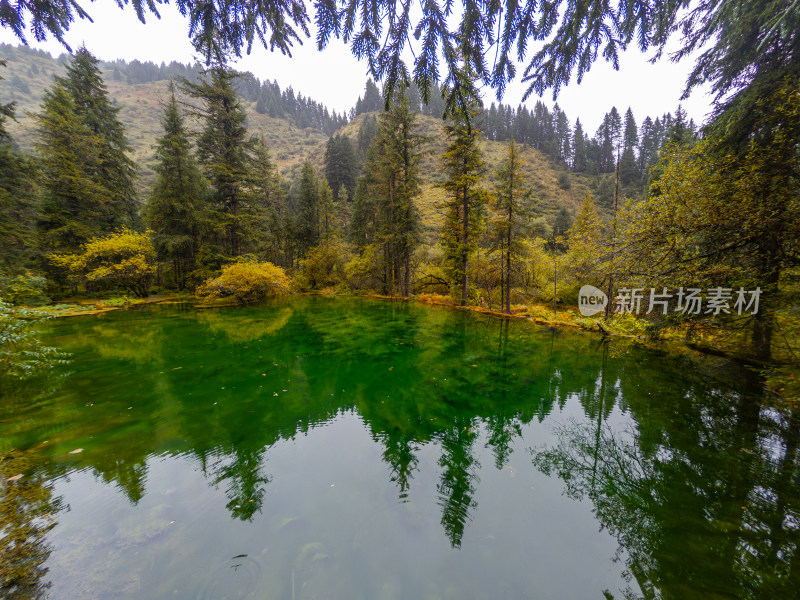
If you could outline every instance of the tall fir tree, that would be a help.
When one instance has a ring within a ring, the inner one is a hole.
[[[342,185],[347,190],[348,198],[352,196],[355,190],[357,170],[357,164],[355,152],[351,141],[346,135],[338,134],[328,139],[324,160],[325,164],[325,177],[333,193],[334,202],[339,200],[338,193]]]
[[[159,261],[168,262],[173,281],[179,290],[192,283],[189,278],[196,267],[196,260],[200,245],[208,191],[208,186],[192,153],[189,134],[178,106],[172,81],[170,84],[170,98],[165,107],[162,122],[164,133],[156,142],[156,181],[145,206],[145,223],[153,232],[153,239]]]
[[[15,103],[0,104],[0,268],[9,273],[31,266],[36,251],[35,244],[35,232],[38,209],[36,201],[36,171],[34,161],[17,151],[14,147],[13,140],[6,127],[7,120],[15,118]],[[0,66],[5,66],[5,61],[0,61]]]
[[[445,214],[445,222],[442,228],[442,237],[444,248],[445,266],[455,297],[459,298],[462,306],[467,305],[469,292],[469,260],[477,248],[479,235],[483,222],[487,199],[487,195],[480,185],[486,168],[478,145],[479,133],[466,118],[462,117],[444,127],[450,141],[443,158],[443,166],[447,177],[442,186],[448,195],[448,199],[444,202]]]
[[[520,239],[529,215],[530,190],[525,188],[526,179],[522,172],[522,161],[513,138],[508,145],[508,153],[497,172],[497,183],[495,187],[495,208],[497,215],[494,228],[496,240],[495,244],[500,253],[501,279],[501,303],[509,315],[511,311],[510,297],[512,274],[516,262],[522,254]]]
[[[318,195],[319,203],[320,237],[324,240],[328,240],[335,232],[335,200],[333,192],[327,180],[323,179],[320,184]]]
[[[37,148],[41,156],[42,174],[42,215],[39,224],[44,251],[75,251],[92,237],[113,231],[124,225],[134,225],[136,218],[134,191],[135,165],[126,153],[130,150],[122,125],[117,118],[118,108],[114,107],[108,97],[96,59],[84,48],[74,55],[64,77],[56,77],[51,88],[45,92],[41,112],[35,117],[37,124]]]
[[[113,194],[122,220],[128,225],[135,224],[138,208],[135,196],[136,165],[128,155],[132,149],[127,139],[124,128],[118,117],[120,108],[114,105],[107,92],[100,68],[100,61],[82,46],[75,54],[71,63],[67,66],[64,83],[75,103],[76,111],[81,121],[95,135],[100,136],[102,140],[99,171],[96,175]]]
[[[587,144],[586,137],[579,119],[576,119],[576,122],[573,137],[572,167],[575,172],[586,172],[588,167]]]
[[[265,138],[261,137],[254,144],[250,167],[248,172],[246,200],[242,216],[244,237],[245,237],[243,249],[248,252],[253,252],[276,264],[284,264],[287,238],[285,229],[288,216],[285,204],[284,192],[280,177],[267,147]]]
[[[183,79],[181,87],[190,97],[200,101],[202,106],[191,108],[191,112],[203,121],[203,129],[197,140],[197,157],[211,186],[212,207],[217,213],[218,219],[215,236],[225,256],[230,257],[238,256],[242,251],[244,225],[241,212],[246,198],[246,187],[252,152],[256,143],[247,136],[246,115],[233,85],[239,74],[223,66],[217,65],[207,70],[203,79],[196,84]]]
[[[299,257],[304,257],[310,249],[318,244],[320,237],[320,203],[319,194],[320,188],[318,179],[311,164],[307,159],[302,167],[296,204],[296,221],[295,230]]]
[[[357,239],[360,235],[372,236],[375,242],[380,244],[383,270],[383,293],[393,293],[398,287],[404,296],[409,296],[411,287],[411,256],[418,240],[419,216],[413,199],[419,192],[419,164],[421,156],[420,148],[424,138],[416,132],[416,113],[411,112],[406,95],[400,94],[393,99],[388,109],[378,117],[378,129],[368,154],[364,170],[365,176],[357,191],[353,217],[353,229]],[[369,210],[373,211],[374,217],[370,217]]]

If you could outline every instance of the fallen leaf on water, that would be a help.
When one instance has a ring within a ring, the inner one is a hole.
[[[73,450],[68,453],[70,454],[77,454],[82,452],[83,450],[83,448],[80,448]]]
[[[17,481],[23,477],[23,474],[17,474],[17,475],[10,477],[7,480],[7,482],[11,482],[12,483]]]

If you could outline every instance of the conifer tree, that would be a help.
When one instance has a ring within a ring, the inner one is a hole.
[[[208,192],[207,185],[191,152],[189,134],[178,106],[173,86],[170,82],[170,99],[165,107],[162,122],[164,133],[157,141],[156,148],[157,163],[155,167],[157,178],[145,208],[145,218],[148,228],[153,231],[154,244],[160,261],[166,261],[170,264],[174,282],[179,289],[185,288],[192,273],[201,241],[201,224]]]
[[[125,134],[124,127],[118,118],[119,108],[114,105],[107,92],[100,68],[100,61],[82,46],[75,54],[71,63],[67,65],[65,77],[63,81],[75,104],[77,114],[82,122],[95,135],[101,138],[99,162],[99,170],[95,176],[113,195],[121,220],[129,224],[135,223],[137,213],[137,204],[135,198],[136,165],[128,155],[131,149]]]
[[[484,216],[487,194],[479,185],[486,169],[478,145],[479,133],[464,116],[457,116],[456,120],[445,127],[450,143],[443,157],[444,168],[447,178],[442,185],[449,197],[444,203],[445,213],[445,222],[442,228],[442,238],[445,251],[445,267],[452,285],[454,296],[458,297],[462,306],[467,304],[469,287],[468,274],[469,260],[477,247],[479,234]]]
[[[96,60],[86,49],[81,49],[67,68],[66,77],[56,77],[53,86],[44,94],[42,110],[37,116],[37,148],[41,156],[42,174],[42,216],[39,223],[44,249],[53,251],[74,251],[91,238],[114,230],[135,220],[134,181],[134,164],[127,155],[129,148],[122,125],[117,118],[118,109],[110,103]]]
[[[636,148],[638,141],[638,132],[636,122],[630,107],[626,110],[623,137],[623,150]]]
[[[35,202],[35,167],[33,161],[14,149],[12,139],[5,126],[7,119],[15,119],[14,103],[0,104],[0,267],[8,271],[18,270],[31,264],[34,249],[35,229],[38,208]],[[0,61],[0,66],[5,66],[5,61]]]
[[[346,135],[338,134],[329,138],[326,146],[325,159],[325,177],[333,193],[333,201],[338,201],[339,190],[343,185],[350,197],[355,191],[357,163],[353,145]]]
[[[377,164],[375,156],[376,152],[375,145],[371,145],[368,151],[364,169],[364,176],[359,179],[357,184],[349,227],[348,239],[361,250],[375,241],[377,225],[376,212],[376,202],[370,191],[374,184],[370,169],[371,166]]]
[[[321,238],[327,240],[332,236],[335,230],[335,201],[333,193],[327,180],[323,179],[320,184],[318,196],[319,200],[319,214]]]
[[[202,106],[191,108],[194,115],[203,121],[203,129],[197,140],[197,157],[211,186],[212,209],[218,213],[215,236],[222,247],[225,256],[232,257],[241,254],[244,224],[242,217],[243,204],[246,200],[246,186],[254,141],[248,138],[245,124],[246,114],[232,84],[239,74],[218,64],[206,71],[203,81],[194,84],[184,79],[181,86],[189,96],[202,102]]]
[[[558,240],[563,239],[567,232],[571,227],[573,223],[572,217],[569,211],[566,207],[562,206],[556,216],[553,224],[552,235],[556,248],[561,248],[561,244]]]
[[[245,234],[244,250],[265,256],[269,261],[278,264],[282,263],[285,250],[284,244],[286,240],[285,229],[287,214],[284,199],[283,187],[276,167],[271,158],[265,139],[261,138],[253,142],[253,152],[248,173],[246,202],[243,212],[243,230]]]
[[[579,119],[576,119],[576,122],[573,137],[573,156],[572,167],[575,172],[586,172],[588,166],[587,145],[586,137]]]
[[[338,198],[334,205],[334,232],[345,239],[347,238],[349,233],[351,209],[350,204],[350,199],[346,188],[342,185],[338,192]]]
[[[508,154],[497,172],[498,182],[495,187],[495,208],[498,214],[495,224],[496,245],[500,252],[501,276],[501,305],[505,306],[505,311],[510,314],[510,297],[512,270],[515,262],[521,254],[520,238],[528,217],[530,190],[524,188],[526,180],[522,172],[522,161],[513,138],[508,146]]]
[[[419,175],[420,147],[424,138],[415,132],[416,116],[410,109],[407,97],[401,94],[390,103],[389,109],[378,117],[378,129],[368,153],[364,169],[365,175],[357,190],[353,216],[354,241],[361,245],[361,235],[365,236],[364,242],[369,243],[370,238],[381,245],[384,293],[393,293],[398,286],[404,296],[410,295],[411,255],[416,244],[420,218],[413,199],[419,192]]]
[[[297,214],[295,230],[299,255],[303,257],[312,248],[317,245],[320,237],[320,218],[319,195],[320,188],[316,174],[311,163],[307,160],[303,165],[300,178],[297,202]]]

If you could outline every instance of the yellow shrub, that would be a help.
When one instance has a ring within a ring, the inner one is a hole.
[[[211,302],[215,300],[226,298],[233,298],[241,304],[261,302],[270,297],[287,294],[291,292],[291,280],[281,268],[269,262],[241,261],[223,267],[220,276],[206,281],[196,290],[196,295],[202,302]]]
[[[126,227],[116,233],[101,237],[94,238],[84,245],[81,254],[52,254],[47,256],[54,265],[63,269],[79,281],[83,280],[88,282],[105,281],[120,285],[133,292],[136,296],[147,297],[150,285],[156,272],[156,253],[149,236],[150,232],[138,233]]]

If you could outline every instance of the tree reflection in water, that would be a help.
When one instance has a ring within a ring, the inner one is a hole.
[[[52,486],[46,482],[46,477],[36,473],[34,451],[11,450],[0,453],[0,597],[10,600],[36,600],[45,598],[49,584],[45,579],[48,569],[43,566],[52,551],[45,539],[46,535],[56,524],[55,515],[61,508],[61,500],[52,498]]]
[[[630,406],[638,427],[622,431],[601,422],[572,421],[557,428],[558,444],[553,448],[533,451],[535,466],[547,475],[555,474],[563,480],[567,497],[592,500],[598,519],[617,539],[626,556],[628,576],[636,580],[642,596],[629,587],[623,598],[723,598],[766,599],[795,597],[800,586],[800,509],[798,505],[800,420],[796,409],[770,407],[758,396],[728,392],[720,395],[685,393],[681,398],[671,395],[648,404],[636,402]],[[662,418],[654,419],[652,413],[661,413]],[[606,598],[616,597],[606,590]]]
[[[562,478],[567,496],[592,501],[598,521],[617,538],[629,580],[625,598],[792,598],[799,586],[798,440],[800,424],[797,411],[773,406],[755,380],[734,391],[709,378],[691,362],[623,344],[599,344],[591,337],[524,328],[524,324],[408,305],[302,298],[287,306],[203,312],[165,310],[166,315],[112,314],[88,326],[62,324],[64,347],[82,360],[63,392],[0,404],[8,446],[34,448],[38,440],[59,438],[61,455],[50,448],[37,450],[37,465],[8,466],[31,451],[17,452],[3,463],[3,591],[25,589],[28,597],[42,596],[48,514],[56,514],[47,480],[83,468],[122,490],[132,506],[148,494],[148,466],[155,455],[191,456],[209,485],[224,492],[228,514],[238,521],[252,522],[283,482],[266,467],[274,448],[307,435],[342,414],[356,415],[375,443],[402,509],[413,512],[412,487],[421,470],[432,469],[418,478],[437,519],[451,548],[467,547],[465,533],[478,513],[478,491],[490,495],[487,470],[509,466],[515,446],[535,444],[524,436],[548,430],[561,409],[575,417],[557,428],[555,446],[535,449],[534,464],[541,472]],[[5,531],[16,531],[23,542],[11,544]],[[64,450],[79,447],[86,450],[65,460]],[[7,483],[14,470],[26,477]],[[11,567],[25,573],[11,579]]]

